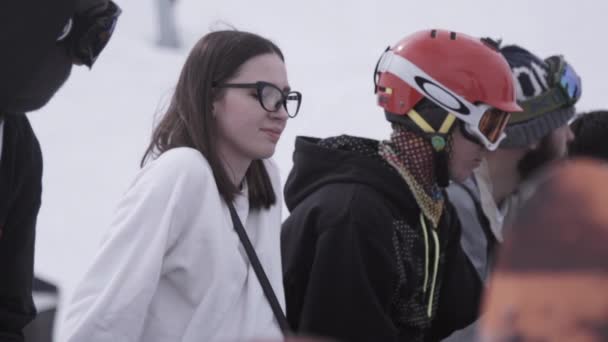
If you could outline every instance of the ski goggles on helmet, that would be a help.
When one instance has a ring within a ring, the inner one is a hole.
[[[523,113],[517,115],[517,121],[510,121],[514,123],[527,120],[537,116],[563,108],[574,106],[580,98],[582,94],[582,83],[581,79],[572,66],[568,64],[562,56],[551,56],[544,61],[549,65],[549,85],[550,89],[546,92],[533,98],[519,102],[520,106],[524,109]]]
[[[64,44],[67,48],[73,59],[76,64],[85,64],[90,68],[94,63],[103,49],[104,49],[113,33],[117,20],[121,13],[121,9],[113,2],[109,1],[103,10],[97,7],[85,12],[81,14],[77,14],[70,18],[57,39],[57,44]]]
[[[380,59],[377,69],[377,73],[389,72],[408,84],[425,97],[440,107],[452,114],[458,119],[464,122],[466,130],[488,150],[494,150],[506,136],[504,130],[510,118],[510,113],[483,103],[474,104],[450,90],[407,59],[388,50]]]

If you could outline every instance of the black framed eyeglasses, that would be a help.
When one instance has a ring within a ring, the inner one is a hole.
[[[290,118],[294,118],[298,113],[301,105],[302,95],[299,91],[284,91],[272,83],[261,81],[253,83],[228,83],[218,84],[214,83],[212,87],[219,88],[233,88],[256,89],[256,96],[262,108],[269,112],[277,112],[282,106],[286,111]]]

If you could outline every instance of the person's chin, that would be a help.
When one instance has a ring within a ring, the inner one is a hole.
[[[275,144],[264,144],[264,146],[260,146],[260,148],[256,150],[254,154],[257,157],[252,159],[265,159],[269,158],[273,156],[275,152],[276,146]]]

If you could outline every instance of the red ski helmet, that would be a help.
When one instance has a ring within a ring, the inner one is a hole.
[[[498,49],[485,41],[460,33],[443,30],[424,30],[405,37],[381,56],[376,71],[378,104],[391,114],[398,115],[408,115],[419,101],[426,98],[464,122],[466,130],[475,137],[489,150],[494,150],[505,136],[503,132],[511,112],[518,112],[522,110],[516,101],[515,87],[510,67]]]

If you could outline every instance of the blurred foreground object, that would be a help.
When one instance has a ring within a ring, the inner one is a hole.
[[[606,207],[608,200],[608,168],[597,161],[578,159],[556,167],[542,183],[513,224],[498,258],[497,267],[484,301],[485,314],[482,320],[481,341],[555,341],[588,342],[608,341],[608,211]]]

